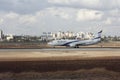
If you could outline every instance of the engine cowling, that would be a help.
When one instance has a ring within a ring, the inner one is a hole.
[[[76,45],[72,43],[73,44],[69,44],[70,47],[76,47]]]

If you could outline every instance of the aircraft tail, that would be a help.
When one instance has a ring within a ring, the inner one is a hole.
[[[102,30],[98,32],[98,35],[93,39],[96,39],[101,38],[102,32]]]

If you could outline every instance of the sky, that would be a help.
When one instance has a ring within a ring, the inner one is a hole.
[[[62,31],[83,32],[91,32],[96,33],[100,30],[103,30],[103,34],[106,35],[115,35],[120,36],[120,0],[0,0],[0,29],[2,29],[3,30],[5,34],[24,35],[40,35],[44,32],[55,32]]]

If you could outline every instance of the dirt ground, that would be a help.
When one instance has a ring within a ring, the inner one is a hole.
[[[61,79],[64,80],[120,80],[120,59],[112,59],[108,58],[110,59],[95,59],[77,60],[50,60],[30,61],[7,61],[5,62],[1,61],[0,64],[0,80],[44,80],[42,79],[47,80]]]
[[[48,60],[80,60],[84,59],[82,60],[88,59],[92,59],[105,58],[103,59],[111,58],[115,58],[115,59],[120,57],[120,50],[113,50],[115,51],[107,50],[104,51],[100,50],[101,51],[97,50],[96,51],[94,50],[95,51],[89,50],[80,51],[82,50],[76,50],[70,51],[72,50],[68,51],[70,50],[58,50],[48,51],[42,50],[44,51],[40,50],[42,51],[29,51],[25,52],[21,50],[20,52],[18,51],[4,51],[6,52],[2,51],[0,53],[0,61],[33,61]]]
[[[1,51],[0,54],[0,80],[57,80],[79,80],[120,80],[120,52],[119,50],[113,51],[109,50],[103,51],[68,51],[62,50],[64,51],[59,51],[55,50],[57,51],[51,51],[27,52],[22,51],[20,52],[12,52],[6,51],[8,52]]]

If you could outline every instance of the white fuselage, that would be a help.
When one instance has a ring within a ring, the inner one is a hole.
[[[98,39],[94,39],[86,40],[67,40],[69,39],[65,40],[55,40],[51,42],[47,43],[50,45],[55,46],[67,46],[74,47],[80,45],[90,45],[95,44],[101,41],[101,39],[99,37]]]
[[[75,40],[64,39],[58,40],[54,40],[48,43],[49,45],[54,46],[66,46],[73,47],[77,47],[81,45],[90,45],[95,44],[101,41],[101,37],[102,29],[99,33],[98,31],[98,34],[95,38],[87,40],[79,40],[73,39]]]

